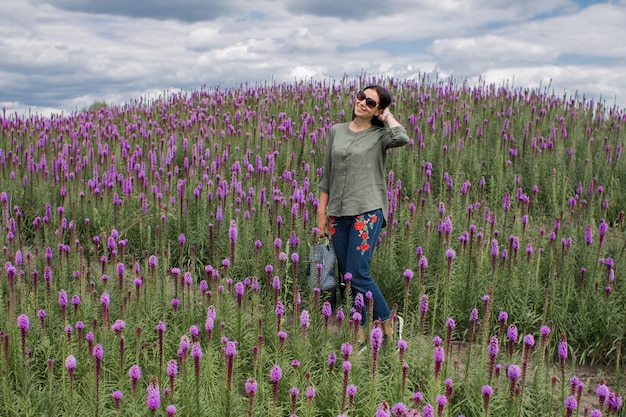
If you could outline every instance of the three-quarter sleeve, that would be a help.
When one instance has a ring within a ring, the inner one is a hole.
[[[397,126],[392,128],[387,129],[388,131],[382,138],[384,145],[386,149],[390,148],[399,147],[403,146],[409,143],[409,138],[406,130],[404,126]]]

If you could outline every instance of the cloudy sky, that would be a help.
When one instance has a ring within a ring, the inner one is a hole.
[[[550,87],[555,93],[603,100],[608,105],[626,106],[626,0],[325,0],[0,0],[0,107],[23,114],[29,111],[46,115],[82,109],[97,100],[116,104],[164,92],[191,91],[206,86],[227,88],[245,83],[256,84],[269,80],[289,82],[298,79],[339,79],[344,75],[386,75],[402,79],[427,75],[432,80],[452,78],[475,84],[480,80],[517,87]]]

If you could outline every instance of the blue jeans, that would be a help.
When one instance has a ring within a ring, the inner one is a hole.
[[[382,208],[373,211],[354,216],[336,217],[330,217],[330,233],[337,259],[339,272],[344,276],[348,272],[352,274],[351,285],[353,300],[357,293],[362,293],[366,305],[367,303],[365,296],[368,291],[373,295],[373,320],[386,321],[391,315],[391,311],[380,289],[369,273],[371,260],[383,222]],[[365,325],[366,313],[365,308],[362,312],[361,325]]]

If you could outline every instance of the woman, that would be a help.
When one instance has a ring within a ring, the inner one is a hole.
[[[391,97],[385,88],[378,86],[369,86],[358,92],[351,122],[332,125],[327,138],[326,149],[322,175],[319,186],[318,227],[320,234],[330,233],[337,259],[340,274],[352,273],[351,286],[354,298],[359,292],[364,296],[370,291],[373,297],[373,320],[380,320],[384,336],[395,336],[389,325],[391,311],[380,289],[370,274],[371,259],[381,228],[385,227],[388,210],[387,185],[385,163],[388,148],[404,146],[410,141],[406,130],[389,111],[388,107],[391,102]],[[365,324],[366,314],[363,310],[361,325]]]

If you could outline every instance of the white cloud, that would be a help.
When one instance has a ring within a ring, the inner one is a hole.
[[[626,80],[620,76],[626,66],[626,43],[620,42],[626,35],[626,1],[609,1],[582,8],[572,0],[531,0],[520,2],[501,0],[389,0],[381,11],[379,2],[372,2],[372,9],[360,14],[350,13],[354,8],[334,7],[332,14],[328,7],[340,2],[328,0],[315,3],[237,0],[223,1],[213,10],[198,10],[196,16],[184,8],[172,9],[173,1],[161,0],[153,11],[141,9],[150,6],[140,0],[135,6],[116,0],[113,14],[104,14],[102,9],[77,0],[3,0],[3,13],[0,18],[0,101],[9,109],[75,110],[98,100],[126,102],[150,91],[178,90],[220,85],[225,87],[268,80],[289,81],[300,78],[358,76],[363,73],[407,78],[427,74],[475,80],[479,77],[497,82],[514,79],[517,86],[526,83],[531,88],[552,78],[552,86],[572,92],[578,90],[589,95],[607,97],[617,95],[619,104],[626,105]]]

